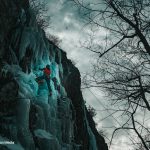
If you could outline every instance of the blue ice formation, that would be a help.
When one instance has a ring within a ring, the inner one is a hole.
[[[78,70],[66,56],[66,53],[59,48],[53,43],[47,39],[44,32],[36,22],[35,18],[30,8],[22,8],[22,1],[28,2],[24,0],[20,1],[12,0],[12,7],[15,7],[17,1],[21,7],[19,16],[15,27],[9,38],[9,44],[8,44],[6,57],[3,61],[3,66],[0,71],[1,84],[0,87],[0,102],[3,101],[0,105],[8,106],[8,109],[0,110],[0,141],[5,140],[9,140],[14,141],[14,145],[0,145],[0,149],[17,150],[108,150],[104,140],[101,136],[97,138],[95,127],[92,127],[90,121],[87,116],[87,113],[80,88],[80,75]],[[36,78],[42,76],[43,72],[38,69],[43,68],[49,63],[51,69],[50,84],[52,91],[52,95],[49,95],[48,87],[46,81],[42,80],[39,84],[36,80]],[[27,18],[27,13],[31,17],[28,25],[26,24]],[[7,8],[13,13],[16,9]],[[15,93],[10,97],[6,96],[11,93]],[[4,2],[10,4],[10,0]]]

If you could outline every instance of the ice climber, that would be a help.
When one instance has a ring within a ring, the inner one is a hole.
[[[43,75],[39,77],[36,78],[36,80],[38,83],[42,81],[44,79],[46,81],[49,91],[49,95],[53,94],[52,93],[52,91],[50,85],[50,73],[51,75],[50,65],[46,65],[46,67],[41,69],[41,67],[39,70],[43,71]]]

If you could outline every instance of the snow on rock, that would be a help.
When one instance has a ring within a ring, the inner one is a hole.
[[[41,146],[40,147],[39,145],[40,149],[47,150],[56,150],[59,149],[57,150],[61,149],[60,146],[60,145],[56,137],[55,137],[51,134],[47,132],[46,131],[41,129],[38,129],[34,131],[35,136],[37,141]]]
[[[51,134],[47,132],[46,131],[41,129],[38,129],[34,131],[35,136],[41,138],[50,139],[54,139],[54,136]]]

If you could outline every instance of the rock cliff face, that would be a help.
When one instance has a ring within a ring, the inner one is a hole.
[[[81,83],[80,74],[78,70],[66,56],[66,53],[60,49],[47,39],[43,30],[37,25],[31,9],[30,9],[28,0],[0,0],[0,142],[4,142],[0,147],[1,150],[77,150],[107,150],[107,146],[103,138],[98,133],[94,125],[94,121],[86,109],[80,88]],[[50,84],[52,91],[52,95],[49,94],[46,81],[42,80],[37,83],[35,79],[44,73],[38,69],[44,67],[48,64],[50,64],[51,70],[51,80]],[[15,144],[6,144],[5,141],[11,141]]]

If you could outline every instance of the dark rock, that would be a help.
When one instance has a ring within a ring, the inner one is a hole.
[[[99,135],[95,127],[95,124],[92,118],[88,113],[85,106],[81,90],[81,82],[79,70],[73,65],[71,61],[66,58],[66,53],[51,42],[47,40],[43,30],[40,29],[36,22],[34,13],[29,9],[29,0],[0,0],[0,76],[0,136],[9,138],[8,139],[20,144],[25,150],[33,150],[37,149],[42,150],[59,150],[64,149],[71,150],[75,149],[82,150],[101,150],[107,150],[107,146],[103,137]],[[44,78],[42,84],[38,86],[35,80],[39,69],[39,65],[43,64],[46,65],[48,61],[54,67],[52,71],[53,78],[51,83],[52,95],[47,95],[46,84],[44,84]],[[5,146],[0,146],[0,149],[9,149]],[[94,143],[89,142],[93,137]],[[23,69],[16,69],[16,66]],[[93,135],[91,138],[90,131]],[[8,65],[10,69],[6,69]],[[37,91],[37,86],[40,87]],[[37,93],[40,89],[41,91]]]

